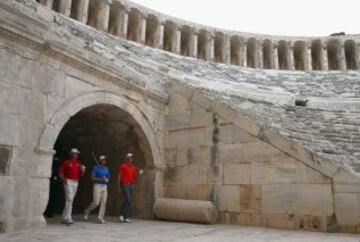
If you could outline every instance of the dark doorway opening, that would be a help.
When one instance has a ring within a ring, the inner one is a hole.
[[[117,170],[120,163],[123,162],[126,153],[131,152],[135,154],[135,165],[140,168],[144,168],[145,172],[143,176],[138,176],[133,197],[133,201],[132,216],[144,219],[151,219],[153,216],[152,209],[154,201],[154,186],[155,180],[153,160],[150,147],[144,133],[141,128],[133,118],[127,113],[115,106],[109,105],[95,105],[82,110],[70,119],[63,128],[58,137],[54,147],[56,152],[53,167],[53,174],[57,175],[59,165],[68,155],[70,149],[76,147],[81,151],[80,159],[87,168],[86,173],[80,178],[77,194],[74,201],[73,214],[83,214],[84,209],[92,202],[93,184],[90,179],[92,167],[96,164],[92,154],[96,156],[105,155],[108,157],[108,165],[110,170],[111,176],[108,188],[108,196],[106,214],[108,216],[118,216],[122,200],[122,195],[118,192],[117,179]],[[50,206],[55,215],[60,215],[64,206],[64,197],[63,186],[60,180],[51,181],[49,205],[47,211],[48,213]]]

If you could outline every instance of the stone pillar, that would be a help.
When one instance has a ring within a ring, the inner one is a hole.
[[[208,47],[207,56],[207,61],[214,61],[215,57],[215,43],[214,36],[210,33],[209,32],[208,39],[208,43],[209,43],[207,47]]]
[[[173,53],[180,54],[181,48],[181,32],[178,28],[178,26],[175,31],[175,34],[173,48]]]
[[[321,61],[321,70],[325,71],[329,70],[328,57],[327,47],[322,41]]]
[[[136,39],[138,40],[136,41],[142,44],[145,44],[146,38],[146,20],[145,16],[144,16],[141,14],[140,18],[139,35]]]
[[[75,19],[84,24],[87,24],[88,16],[89,4],[89,0],[77,0],[77,2],[74,1],[73,4],[78,4],[77,8],[75,9],[78,11],[74,14],[76,14]]]
[[[288,58],[287,56],[288,60],[288,68],[289,70],[293,70],[295,69],[294,62],[294,46],[292,42],[290,42],[289,45]]]
[[[278,48],[276,44],[275,43],[273,48],[274,48],[273,52],[274,50],[273,55],[273,65],[274,67],[272,68],[276,69],[279,69],[279,63],[278,52]]]
[[[40,0],[40,2],[39,3],[46,6],[50,8],[52,8],[53,4],[53,1],[55,0]]]
[[[191,41],[191,52],[190,56],[196,58],[197,58],[198,54],[198,33],[199,32],[193,31]]]
[[[110,5],[112,2],[112,0],[97,0],[93,3],[95,3],[92,7],[92,13],[89,20],[89,25],[101,31],[107,32],[108,30],[108,25],[110,13]]]
[[[226,35],[224,35],[224,39],[223,54],[223,62],[227,64],[231,64],[231,49],[230,36]]]
[[[346,60],[345,51],[344,43],[342,42],[337,54],[337,57],[339,65],[339,70],[346,70],[347,68]]]
[[[264,68],[263,53],[263,47],[261,42],[259,41],[257,45],[257,62],[256,66],[259,68]]]
[[[59,13],[60,13],[68,17],[70,16],[71,12],[71,8],[72,0],[58,0],[60,1],[59,4]]]
[[[164,23],[159,23],[159,26],[157,39],[157,43],[155,44],[156,48],[161,49],[163,49],[164,41]]]
[[[247,65],[247,41],[245,40],[240,41],[242,42],[241,45],[241,61],[240,66],[242,66],[246,67]]]
[[[304,54],[304,69],[305,71],[309,71],[312,70],[312,60],[311,47],[311,43],[307,43],[305,47]]]

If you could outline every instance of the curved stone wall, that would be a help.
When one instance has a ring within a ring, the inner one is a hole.
[[[360,35],[348,35],[342,36],[309,38],[272,36],[260,35],[224,30],[196,24],[178,19],[165,15],[128,1],[119,0],[36,0],[54,10],[101,31],[149,46],[185,56],[203,60],[254,68],[289,70],[301,70],[305,71],[316,70],[358,70],[360,66],[359,60],[360,53],[359,49],[360,41]]]

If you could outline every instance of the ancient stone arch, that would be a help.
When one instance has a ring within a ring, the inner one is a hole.
[[[146,115],[127,98],[108,91],[96,91],[94,92],[87,93],[73,99],[66,101],[59,110],[54,111],[54,113],[45,125],[42,133],[39,139],[39,144],[37,148],[37,152],[48,153],[52,154],[53,146],[61,130],[70,118],[83,109],[98,104],[106,104],[116,106],[129,114],[139,125],[142,129],[147,139],[150,146],[155,166],[161,166],[161,161],[160,144],[156,138],[155,129],[150,122],[150,120],[146,118]]]

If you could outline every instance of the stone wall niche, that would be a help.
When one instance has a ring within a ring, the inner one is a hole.
[[[198,36],[198,54],[197,58],[200,59],[205,60],[209,60],[210,58],[210,46],[209,41],[210,35],[209,37],[209,32],[205,30],[200,30]]]
[[[78,1],[73,1],[71,9],[71,12],[70,17],[84,24],[86,24],[88,20],[89,1],[90,0],[76,0]]]
[[[215,39],[214,52],[215,62],[224,63],[225,61],[225,38],[224,34],[220,32],[216,32],[215,35]]]
[[[192,44],[193,40],[193,31],[191,27],[186,25],[181,28],[181,43],[180,54],[186,56],[192,56],[193,48]]]
[[[251,38],[247,40],[247,66],[253,68],[257,68],[258,66],[259,61],[258,54],[258,43],[257,39],[253,38]]]
[[[279,65],[279,69],[284,70],[289,70],[290,68],[290,50],[289,43],[288,43],[285,41],[279,41],[278,44],[278,55]]]
[[[154,15],[149,15],[146,19],[146,31],[145,44],[151,47],[155,48],[159,48],[159,34],[160,26],[159,19]]]
[[[321,40],[314,40],[311,44],[311,50],[312,68],[314,70],[323,70],[324,68],[324,55],[323,46]]]
[[[347,68],[349,70],[355,70],[359,68],[359,62],[358,55],[359,55],[357,47],[356,42],[352,40],[346,40],[344,44],[345,51],[345,55]]]
[[[89,4],[89,8],[88,25],[93,27],[101,31],[107,32],[108,30],[109,19],[110,13],[110,5],[112,1],[113,0],[90,0]]]
[[[274,57],[274,44],[269,39],[265,39],[267,40],[264,40],[262,45],[263,47],[263,63],[264,69],[273,69],[275,68]]]
[[[175,23],[171,21],[166,21],[164,28],[164,34],[163,49],[170,52],[174,53],[176,52],[177,38],[177,27]]]
[[[231,63],[232,65],[236,65],[240,66],[241,64],[241,57],[242,59],[241,50],[241,44],[242,46],[241,40],[239,36],[232,36],[230,39],[230,49]]]
[[[109,23],[109,32],[110,34],[124,38],[128,37],[127,36],[128,15],[128,14],[124,5],[123,5],[119,2],[115,1],[111,6],[110,12]]]
[[[296,41],[294,44],[294,66],[295,70],[306,70],[307,63],[307,59],[306,44],[304,41]]]
[[[340,70],[344,68],[342,62],[344,61],[343,57],[344,58],[342,51],[343,51],[340,40],[335,39],[331,39],[333,40],[328,41],[327,45],[328,63],[329,70]]]
[[[141,36],[142,18],[141,13],[138,9],[132,8],[130,11],[129,15],[128,22],[127,39],[133,41],[137,42],[141,42]]]
[[[58,12],[66,16],[70,16],[71,10],[71,8],[72,0],[54,0],[53,5],[52,7],[54,11]]]

